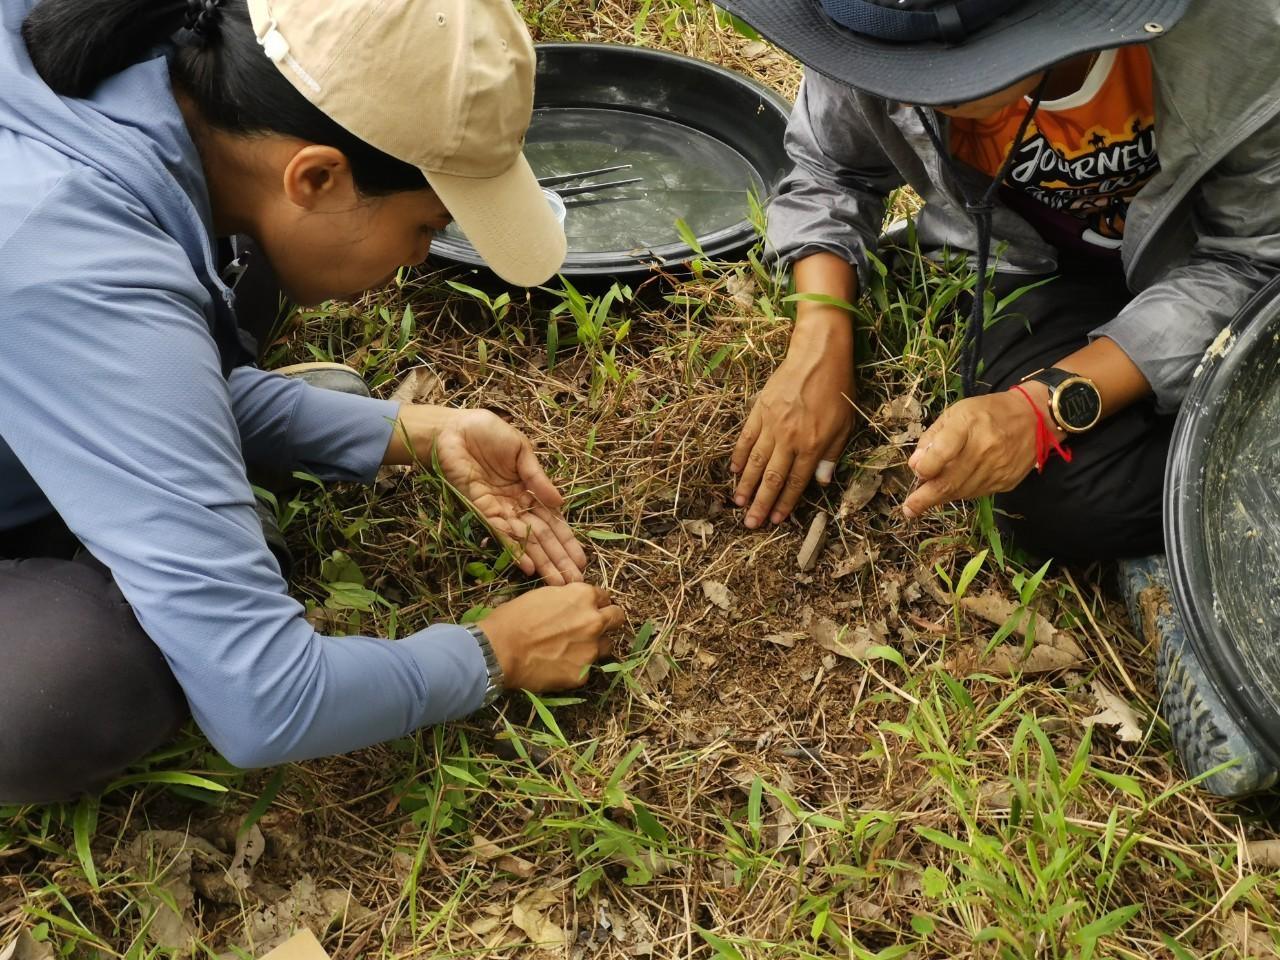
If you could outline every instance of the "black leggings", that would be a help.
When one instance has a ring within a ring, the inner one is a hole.
[[[1070,562],[1136,557],[1163,552],[1162,517],[1163,475],[1175,417],[1158,415],[1149,400],[1119,411],[1088,434],[1070,441],[1072,463],[1052,458],[1042,474],[1034,472],[1016,490],[994,498],[1000,525],[1019,547],[1036,556]],[[1006,317],[985,331],[981,379],[989,390],[1005,390],[1039,368],[1051,366],[1088,343],[1088,333],[1114,318],[1132,299],[1117,265],[1073,265],[1045,285],[1026,292],[1008,308]],[[1044,278],[999,276],[995,285],[997,298]]]
[[[107,570],[83,550],[56,516],[0,535],[0,594],[0,647],[6,663],[0,670],[0,804],[66,800],[83,791],[98,788],[130,764],[172,739],[189,715],[188,704],[159,649],[143,631]]]

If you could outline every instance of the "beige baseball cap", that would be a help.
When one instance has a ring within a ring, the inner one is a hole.
[[[566,254],[565,235],[521,150],[532,115],[535,57],[532,41],[511,0],[247,0],[253,25],[262,48],[284,75],[318,109],[372,147],[419,168],[471,243],[497,275],[516,285],[533,286],[547,281],[560,269]]]

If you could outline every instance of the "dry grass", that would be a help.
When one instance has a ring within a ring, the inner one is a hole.
[[[767,317],[780,298],[768,275],[742,264],[647,288],[615,308],[603,342],[546,351],[548,315],[565,300],[545,293],[496,321],[482,305],[426,274],[356,306],[297,317],[277,354],[352,362],[387,395],[408,369],[425,363],[439,379],[429,400],[496,407],[534,438],[593,548],[591,578],[613,589],[631,619],[617,661],[574,697],[540,701],[520,695],[466,722],[345,757],[247,775],[225,769],[196,736],[148,769],[199,771],[228,790],[220,794],[160,783],[106,797],[78,853],[73,810],[0,811],[0,944],[22,927],[63,951],[140,958],[159,954],[145,920],[169,895],[192,921],[201,952],[258,951],[296,924],[312,925],[335,956],[535,956],[530,939],[565,940],[542,954],[580,957],[1028,957],[1270,955],[1279,922],[1276,864],[1250,863],[1268,855],[1270,801],[1223,804],[1182,785],[1154,705],[1150,648],[1133,636],[1097,570],[1052,573],[1032,603],[1085,650],[1078,668],[1022,677],[991,677],[974,658],[996,629],[966,615],[940,575],[1012,598],[1025,571],[972,560],[988,534],[968,512],[910,525],[900,518],[905,423],[885,414],[883,401],[913,396],[934,410],[944,401],[950,356],[948,299],[960,279],[920,266],[863,319],[865,425],[840,471],[844,481],[896,443],[881,491],[865,508],[837,521],[817,570],[802,576],[794,559],[810,515],[837,506],[839,491],[812,494],[795,521],[767,533],[745,532],[728,501],[727,455],[745,407],[786,347],[788,321]],[[304,563],[296,591],[314,599],[318,624],[405,631],[491,605],[527,587],[500,570],[496,548],[429,472],[388,477],[374,492],[303,493],[290,533]],[[798,72],[787,60],[716,24],[705,6],[657,0],[645,15],[634,0],[571,5],[546,1],[524,7],[540,38],[640,39],[724,62],[792,91]],[[324,557],[345,552],[386,605],[329,611]],[[240,890],[225,880],[240,823],[264,809],[265,852]],[[1123,743],[1110,727],[1088,728],[1097,681],[1134,707],[1142,739]],[[817,643],[822,618],[871,637],[858,660],[836,657]],[[728,610],[710,601],[706,582],[728,589]],[[867,565],[842,577],[841,564],[862,551]],[[574,322],[559,315],[562,345]],[[418,323],[401,324],[408,303]]]

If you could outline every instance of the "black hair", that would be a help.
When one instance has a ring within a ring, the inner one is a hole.
[[[279,134],[339,149],[350,163],[356,188],[366,196],[378,196],[427,187],[419,169],[370,146],[324,114],[299,92],[264,53],[253,30],[246,0],[205,0],[199,4],[181,0],[40,0],[23,22],[22,35],[39,76],[56,92],[67,97],[87,97],[106,79],[140,61],[173,39],[178,45],[170,60],[173,83],[193,100],[205,121],[217,129],[239,135]]]

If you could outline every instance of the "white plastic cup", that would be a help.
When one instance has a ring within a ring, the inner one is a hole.
[[[558,221],[561,226],[565,224],[567,213],[567,208],[563,199],[560,195],[553,190],[544,187],[542,191]]]

